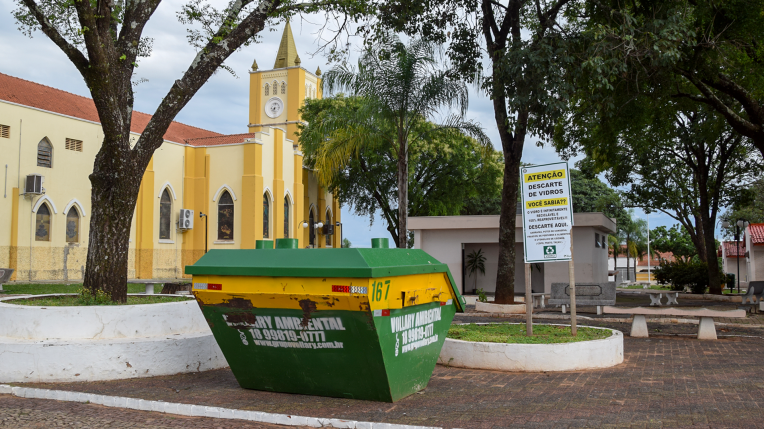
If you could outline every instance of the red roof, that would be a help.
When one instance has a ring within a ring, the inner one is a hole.
[[[764,245],[764,223],[759,223],[755,224],[751,223],[747,228],[747,232],[751,237],[751,241],[753,245]]]
[[[0,100],[4,100],[18,104],[94,122],[100,123],[98,113],[92,99],[15,77],[0,73]],[[221,136],[221,134],[177,122],[172,122],[164,136],[164,140],[181,143],[187,140],[208,137]],[[134,111],[132,116],[131,127],[131,132],[142,133],[152,116],[145,113]]]
[[[744,256],[746,251],[745,248],[745,243],[741,241],[739,249],[739,255],[738,250],[737,243],[734,241],[726,241],[721,243],[724,248],[724,254],[728,257]]]
[[[221,135],[209,137],[186,139],[185,142],[190,145],[195,146],[209,146],[242,143],[247,139],[253,139],[256,137],[256,133],[245,133],[243,134]]]

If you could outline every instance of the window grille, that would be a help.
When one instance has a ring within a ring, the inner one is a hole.
[[[82,152],[82,142],[83,141],[74,139],[66,138],[65,145],[65,149],[75,151]]]
[[[332,222],[331,213],[330,209],[327,208],[326,213],[326,220],[325,225],[327,225],[326,229],[327,233],[331,228]],[[328,233],[325,236],[325,242],[327,247],[333,246],[332,245],[332,235]]]
[[[284,238],[289,238],[289,214],[290,216],[289,209],[290,211],[288,197],[284,197]]]
[[[286,94],[286,83],[284,82],[282,82],[281,87],[281,94]]]
[[[270,87],[269,84],[266,83],[265,86],[265,90],[264,94],[267,96],[268,96],[270,91],[269,92]]]
[[[38,143],[37,162],[37,166],[41,167],[52,168],[52,146],[48,140],[45,138]]]

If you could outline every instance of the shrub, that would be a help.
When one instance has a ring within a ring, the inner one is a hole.
[[[661,285],[670,284],[672,290],[679,291],[689,288],[694,293],[700,294],[705,293],[709,283],[707,264],[702,262],[667,262],[663,261],[655,271],[656,279]]]
[[[735,274],[729,273],[727,274],[726,275],[726,285],[727,289],[731,290],[735,288],[736,280]]]
[[[482,303],[488,302],[487,297],[483,289],[481,288],[479,289],[477,289],[478,299],[479,302],[484,302]]]

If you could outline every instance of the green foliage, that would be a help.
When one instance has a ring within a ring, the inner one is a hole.
[[[749,186],[742,190],[740,200],[726,210],[719,218],[730,220],[730,227],[721,229],[725,238],[732,239],[735,234],[735,224],[738,219],[744,219],[751,223],[764,223],[764,177],[760,177]]]
[[[344,238],[341,245],[342,248],[349,248],[353,245],[352,244],[349,239],[345,238]]]
[[[470,276],[475,276],[474,283],[474,288],[476,288],[477,278],[477,274],[478,272],[485,275],[485,263],[486,259],[482,250],[483,249],[478,249],[477,251],[473,250],[467,255],[466,262],[466,267]]]
[[[687,262],[695,256],[698,255],[698,251],[686,229],[679,225],[675,225],[669,228],[662,226],[658,227],[651,231],[651,244],[652,248],[659,252],[671,252],[676,259]]]
[[[705,293],[709,284],[708,267],[705,262],[693,261],[689,262],[677,261],[674,262],[662,261],[658,267],[653,271],[655,275],[657,282],[662,285],[671,285],[672,290],[681,291],[689,288],[693,293],[700,294]]]
[[[455,129],[443,128],[425,121],[419,121],[414,124],[408,147],[409,168],[408,193],[408,214],[413,216],[458,215],[471,199],[484,195],[496,195],[499,191],[502,172],[500,155]],[[328,187],[342,201],[353,209],[355,213],[373,220],[376,213],[381,213],[393,238],[397,244],[398,218],[398,185],[397,176],[398,160],[394,147],[383,141],[373,141],[370,135],[368,140],[338,169],[333,170]],[[333,128],[335,136],[348,131],[333,127],[354,126],[345,122],[348,117],[360,117],[359,111],[368,110],[367,99],[360,97],[346,97],[341,94],[334,97],[307,100],[300,112],[307,125],[298,125],[306,166],[317,168],[317,158],[330,142],[325,139],[327,128]],[[369,125],[383,133],[395,133],[391,123],[371,116]]]
[[[612,332],[608,330],[585,327],[578,327],[577,336],[573,337],[569,326],[533,324],[534,336],[527,337],[524,324],[502,324],[480,325],[474,324],[452,325],[447,334],[448,338],[456,339],[465,341],[519,344],[542,344],[567,343],[603,339],[611,336]]]
[[[730,290],[731,290],[736,287],[736,275],[732,273],[727,273],[726,276],[726,288]]]
[[[476,290],[476,291],[478,295],[478,301],[481,302],[485,303],[488,302],[487,296],[483,288],[480,288]]]
[[[332,185],[336,176],[355,160],[360,159],[362,150],[386,151],[396,162],[395,176],[399,207],[390,207],[386,216],[388,229],[399,247],[405,247],[407,240],[407,219],[409,184],[406,176],[412,174],[407,164],[415,154],[411,149],[414,143],[425,144],[463,132],[473,135],[486,147],[490,147],[490,142],[479,125],[463,119],[467,106],[468,93],[465,83],[448,71],[437,68],[436,45],[423,40],[413,40],[404,45],[395,34],[387,33],[378,43],[370,46],[359,60],[357,70],[343,62],[325,74],[323,82],[326,94],[347,91],[364,100],[343,111],[327,115],[317,122],[311,121],[307,127],[313,130],[301,133],[301,140],[313,139],[311,159],[320,181],[326,185]],[[455,107],[458,113],[448,116],[443,124],[435,126],[426,121],[443,110]],[[425,191],[429,191],[428,174],[424,173],[421,178],[426,184]],[[391,213],[393,209],[398,212],[394,230]],[[427,197],[414,204],[430,204]],[[421,156],[432,153],[423,147]],[[444,208],[436,206],[428,209],[437,211]],[[389,202],[382,202],[378,200],[382,206],[390,206]]]

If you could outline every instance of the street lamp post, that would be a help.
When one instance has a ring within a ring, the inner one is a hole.
[[[735,235],[734,235],[736,243],[737,272],[736,280],[737,284],[737,293],[740,294],[740,228],[745,228],[749,223],[746,219],[739,218],[735,224]],[[731,224],[728,220],[724,220],[722,224],[723,228],[729,228]]]

